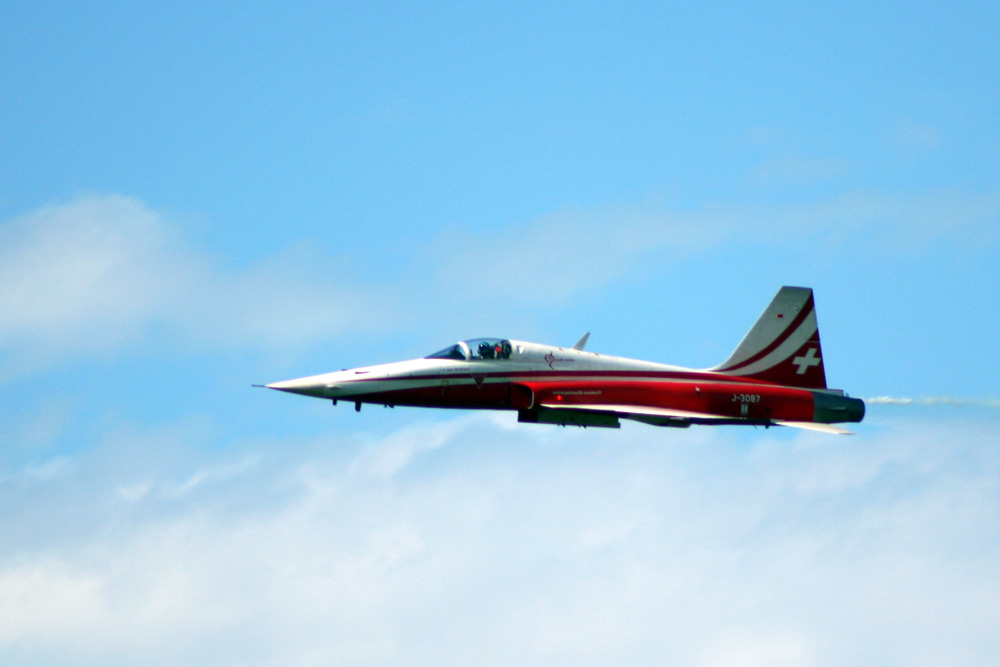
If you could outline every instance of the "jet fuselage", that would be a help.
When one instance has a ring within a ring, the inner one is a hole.
[[[322,398],[383,405],[444,408],[518,410],[520,421],[591,426],[616,426],[618,417],[664,426],[687,426],[692,423],[791,424],[859,421],[863,413],[863,402],[843,397],[840,392],[783,386],[763,380],[599,354],[572,348],[554,347],[507,339],[482,339],[462,342],[425,358],[340,371],[266,385],[273,389]]]

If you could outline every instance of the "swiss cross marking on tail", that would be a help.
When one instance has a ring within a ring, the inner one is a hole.
[[[805,356],[798,356],[792,359],[792,363],[798,367],[797,372],[798,375],[803,375],[810,367],[817,366],[821,363],[821,358],[817,357],[816,354],[817,350],[814,348],[810,348]]]

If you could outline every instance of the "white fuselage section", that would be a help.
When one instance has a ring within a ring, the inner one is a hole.
[[[367,395],[440,387],[514,382],[534,379],[557,380],[561,378],[576,380],[609,379],[609,372],[682,373],[701,373],[690,369],[651,362],[604,355],[568,348],[554,347],[512,340],[510,357],[503,359],[464,359],[422,358],[340,371],[269,384],[270,388],[323,398],[361,400]]]

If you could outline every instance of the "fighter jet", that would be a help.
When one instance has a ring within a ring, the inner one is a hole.
[[[518,422],[570,426],[619,428],[621,418],[666,428],[711,425],[790,426],[839,434],[850,432],[833,424],[862,421],[866,409],[863,400],[848,397],[842,390],[828,389],[812,290],[808,288],[783,286],[729,358],[717,366],[701,370],[587,352],[588,332],[573,347],[556,347],[503,338],[483,338],[460,341],[423,358],[316,375],[265,385],[272,389],[331,400],[353,402],[359,412],[363,404],[442,408],[507,410],[517,413]]]

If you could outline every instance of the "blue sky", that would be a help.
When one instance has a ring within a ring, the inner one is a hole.
[[[281,664],[494,663],[883,664],[981,663],[997,654],[1000,479],[996,284],[1000,281],[1000,11],[994,3],[841,5],[708,3],[698,6],[508,4],[228,5],[183,2],[154,7],[107,2],[75,6],[35,2],[0,8],[0,13],[0,362],[0,655],[7,664],[192,663]],[[829,381],[856,396],[944,397],[949,404],[872,405],[854,437],[704,428],[676,432],[629,424],[614,432],[518,426],[510,415],[349,408],[250,388],[251,384],[419,356],[462,338],[497,335],[567,345],[589,330],[594,351],[702,368],[724,360],[781,284],[814,287]]]

